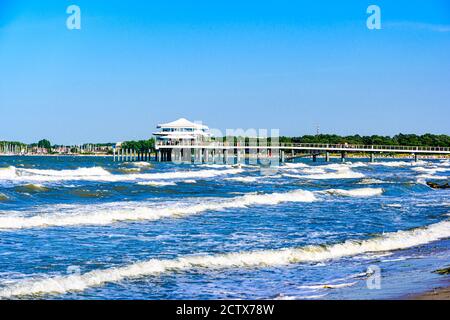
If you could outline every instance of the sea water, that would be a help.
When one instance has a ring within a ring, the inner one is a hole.
[[[432,272],[450,264],[450,191],[430,189],[426,184],[427,180],[445,184],[450,174],[450,162],[446,160],[379,160],[375,163],[356,159],[347,163],[305,161],[284,164],[269,173],[257,166],[201,165],[143,162],[113,162],[111,157],[0,157],[0,299],[328,299],[393,299],[424,291],[443,284],[447,278]]]

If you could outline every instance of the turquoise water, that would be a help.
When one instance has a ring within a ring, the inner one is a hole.
[[[410,293],[420,292],[442,284],[447,278],[431,272],[450,263],[450,190],[431,190],[424,181],[447,182],[450,171],[450,162],[446,160],[430,160],[414,163],[409,160],[379,160],[374,165],[358,159],[343,164],[305,161],[282,166],[270,175],[256,166],[196,165],[161,163],[114,163],[111,158],[91,157],[0,157],[0,298],[74,299],[353,299],[398,298]],[[366,284],[374,279],[380,279],[380,285],[373,289]]]

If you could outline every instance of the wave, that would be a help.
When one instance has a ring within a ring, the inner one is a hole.
[[[0,168],[0,180],[10,179],[14,179],[17,175],[16,174],[16,168],[12,166],[4,168]]]
[[[9,197],[4,194],[0,192],[0,201],[5,201],[9,200]]]
[[[175,186],[176,184],[175,182],[159,181],[146,181],[144,182],[140,182],[136,183],[139,185],[152,186]]]
[[[189,179],[181,181],[182,183],[189,184],[196,184],[197,182],[196,180],[192,179]]]
[[[364,179],[363,179],[359,182],[356,184],[363,184],[361,185],[370,184],[381,184],[392,183],[394,182],[389,182],[377,179],[371,178],[366,178]]]
[[[217,176],[237,174],[242,173],[244,170],[240,168],[236,168],[220,170],[215,169],[211,170],[181,171],[155,173],[129,174],[113,174],[101,167],[84,168],[80,168],[73,170],[59,170],[19,169],[14,167],[10,167],[5,169],[0,170],[0,180],[27,182],[45,182],[68,181],[76,180],[77,181],[124,182],[128,181],[151,180],[187,179],[192,178],[209,178]]]
[[[127,173],[140,172],[141,170],[141,168],[119,168],[118,171],[122,173]]]
[[[416,168],[412,168],[412,170],[423,173],[428,174],[434,174],[438,172],[445,172],[450,171],[450,168],[446,168],[430,167],[414,167]]]
[[[284,166],[281,168],[285,167],[284,168],[292,169],[290,168],[305,168],[310,167],[310,166],[304,163],[284,163]]]
[[[166,206],[163,208],[145,207],[143,203],[128,204],[125,208],[117,209],[118,204],[111,204],[104,206],[91,206],[75,207],[74,212],[69,211],[69,214],[61,214],[62,208],[58,206],[53,209],[57,213],[49,214],[41,214],[30,217],[16,216],[4,216],[0,217],[0,230],[45,227],[59,227],[79,225],[105,225],[124,221],[155,220],[163,218],[187,216],[207,211],[216,211],[235,208],[243,208],[254,205],[275,205],[284,202],[312,202],[316,200],[315,196],[311,191],[298,190],[282,193],[258,194],[249,194],[229,199],[223,199],[205,202],[205,199],[197,199],[203,203],[184,205],[177,204],[170,206]]]
[[[130,165],[135,167],[144,168],[153,167],[153,165],[149,162],[141,161],[139,162],[131,162],[129,163]]]
[[[384,206],[391,208],[402,208],[402,205],[400,204],[394,203],[392,204],[385,204]]]
[[[298,287],[298,288],[303,289],[310,289],[314,290],[325,289],[336,289],[348,287],[356,285],[359,282],[352,282],[348,283],[333,284],[329,283],[312,285],[303,285]]]
[[[395,167],[410,167],[418,165],[423,165],[427,162],[420,160],[416,162],[410,161],[411,162],[403,161],[389,161],[375,162],[369,164],[375,166]]]
[[[365,176],[364,174],[357,172],[352,171],[350,168],[341,168],[334,172],[329,172],[313,174],[306,174],[302,175],[298,174],[283,174],[283,176],[294,178],[305,179],[319,180],[336,179],[353,179],[364,178]]]
[[[443,166],[448,167],[450,166],[450,161],[448,160],[441,160],[439,164],[439,165]]]
[[[231,181],[236,181],[240,182],[249,183],[255,182],[259,179],[256,177],[233,177],[229,178],[225,178],[224,180]]]
[[[273,299],[276,300],[309,300],[320,299],[326,296],[327,296],[327,294],[313,295],[294,296],[279,294]]]
[[[327,193],[333,195],[343,196],[350,197],[366,197],[377,196],[383,194],[384,190],[381,188],[361,188],[359,189],[346,190],[342,189],[330,189],[323,191],[323,193]]]
[[[26,184],[21,186],[20,186],[15,190],[18,190],[20,192],[45,192],[50,190],[50,189],[40,184]]]
[[[432,180],[446,180],[450,178],[447,176],[441,176],[425,174],[423,175],[421,175],[417,176],[417,182],[422,184],[426,184],[427,181]]]
[[[414,229],[383,234],[377,237],[365,240],[348,240],[344,242],[325,246],[321,245],[313,245],[304,247],[287,249],[253,251],[211,255],[184,256],[174,259],[152,259],[120,267],[91,271],[86,273],[26,280],[4,287],[0,290],[0,297],[7,298],[22,296],[44,294],[62,294],[74,291],[82,291],[88,288],[100,286],[109,283],[178,271],[179,272],[195,269],[249,268],[279,266],[298,263],[304,263],[325,261],[372,252],[379,252],[399,250],[422,245],[450,237],[450,220],[445,220],[428,226]]]

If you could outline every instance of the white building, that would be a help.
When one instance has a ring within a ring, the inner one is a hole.
[[[159,143],[168,144],[176,144],[183,140],[186,141],[196,142],[207,141],[211,137],[208,126],[200,124],[194,123],[184,118],[181,118],[175,121],[163,124],[160,124],[156,127],[161,130],[153,133]]]

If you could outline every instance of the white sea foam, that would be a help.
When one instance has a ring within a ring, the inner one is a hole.
[[[257,182],[258,180],[258,178],[256,177],[232,177],[230,178],[226,178],[223,180],[232,181],[236,181],[240,182],[249,183]]]
[[[193,184],[197,183],[197,181],[193,179],[186,179],[188,180],[184,180],[181,182],[188,184]]]
[[[14,167],[11,167],[0,170],[0,181],[27,182],[44,182],[67,181],[90,181],[113,182],[128,181],[151,180],[162,180],[200,178],[209,178],[217,176],[239,174],[245,170],[239,168],[235,168],[219,170],[215,169],[207,170],[178,171],[154,173],[130,174],[113,174],[100,167],[86,168],[80,168],[73,170],[59,170],[19,169]]]
[[[450,165],[450,160],[440,160],[442,161],[438,164],[441,166],[449,167]]]
[[[403,161],[383,161],[379,162],[374,162],[369,164],[375,166],[395,167],[409,167],[421,164],[425,164],[425,162],[423,161],[414,162],[410,161],[411,162]]]
[[[445,180],[450,178],[447,176],[441,176],[426,174],[421,175],[417,176],[417,182],[420,183],[424,184],[428,181],[426,180]]]
[[[151,163],[143,161],[139,161],[141,162],[130,162],[130,165],[137,167],[151,167],[152,165]]]
[[[361,173],[352,171],[351,169],[347,167],[342,167],[344,168],[340,168],[334,172],[329,172],[313,174],[283,174],[283,176],[302,179],[322,180],[333,179],[356,179],[365,177],[365,175]]]
[[[73,291],[79,291],[113,282],[118,282],[128,279],[157,275],[164,273],[176,271],[180,272],[195,269],[251,268],[258,267],[278,266],[296,263],[318,262],[372,252],[380,252],[404,249],[425,244],[450,237],[450,221],[446,220],[424,227],[410,230],[387,233],[377,237],[365,240],[349,240],[341,243],[325,246],[314,245],[298,248],[254,251],[212,255],[183,256],[176,259],[152,259],[120,267],[92,271],[78,275],[68,275],[19,281],[18,283],[6,286],[0,289],[0,297],[7,298],[26,295],[49,294],[61,294]]]
[[[328,294],[312,295],[294,296],[280,294],[273,299],[275,300],[307,300],[320,299],[326,296]]]
[[[388,207],[395,208],[402,208],[402,205],[400,204],[387,204],[384,206]]]
[[[258,194],[248,194],[234,198],[224,199],[215,199],[211,201],[207,201],[204,199],[196,199],[200,203],[190,204],[182,204],[166,205],[163,207],[147,207],[142,203],[128,203],[121,208],[120,204],[113,204],[94,206],[77,206],[62,214],[64,207],[58,206],[54,207],[51,213],[43,213],[28,217],[14,215],[0,216],[0,230],[43,227],[59,227],[79,225],[104,225],[124,221],[153,220],[172,217],[179,217],[196,214],[207,211],[215,211],[236,208],[242,208],[254,205],[273,205],[285,202],[311,202],[316,200],[315,196],[311,191],[298,190],[282,193]]]
[[[348,287],[353,286],[357,284],[357,282],[351,282],[349,283],[343,283],[337,284],[327,283],[323,284],[305,285],[300,286],[297,288],[304,289],[310,289],[314,290],[325,289],[336,289]]]
[[[428,167],[416,167],[411,169],[414,170],[414,171],[429,174],[434,174],[438,172],[445,172],[450,171],[450,168],[429,167]]]
[[[361,188],[357,189],[346,190],[342,189],[329,189],[322,192],[330,194],[334,195],[350,197],[366,197],[377,196],[383,194],[383,189],[381,188]]]
[[[393,182],[389,182],[377,179],[371,178],[366,178],[364,179],[363,179],[359,182],[356,184],[360,184],[364,185],[369,184],[380,184],[391,183]]]
[[[304,163],[284,163],[284,167],[280,167],[283,168],[291,169],[294,168],[305,168],[310,167],[310,166]]]
[[[140,182],[136,183],[139,185],[156,186],[175,186],[176,184],[175,182],[161,181],[145,181],[144,182]]]
[[[0,180],[12,179],[16,178],[17,174],[16,173],[16,168],[12,166],[8,167],[0,168]]]

